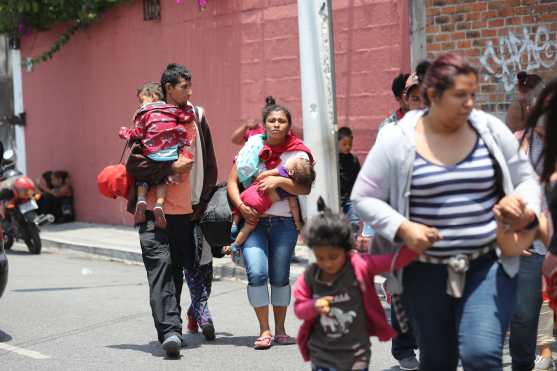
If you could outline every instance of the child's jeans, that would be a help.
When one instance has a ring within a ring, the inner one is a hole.
[[[190,291],[191,299],[191,303],[188,309],[187,314],[189,318],[195,318],[195,319],[200,327],[213,322],[208,307],[208,300],[211,292],[212,284],[213,269],[212,262],[204,265],[200,265],[191,269],[185,269],[185,276],[186,282]]]
[[[354,236],[355,236],[356,238],[360,228],[360,223],[359,219],[354,210],[354,209],[350,200],[342,202],[341,207],[342,207],[342,211],[346,216],[352,228]]]

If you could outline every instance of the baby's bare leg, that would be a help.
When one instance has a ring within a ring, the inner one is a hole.
[[[297,201],[297,197],[295,196],[289,196],[288,199],[289,206],[296,228],[298,232],[302,229],[301,212]]]
[[[146,218],[145,217],[145,211],[147,207],[146,197],[149,187],[147,183],[137,183],[137,199],[134,216],[134,224],[137,225],[145,222]]]
[[[256,225],[252,225],[246,222],[242,228],[239,232],[236,239],[234,243],[239,247],[243,245],[243,244],[247,239],[249,235],[256,227]]]
[[[167,224],[164,212],[163,206],[165,202],[166,195],[167,185],[163,183],[156,185],[156,203],[153,209],[153,211],[155,218],[155,226],[162,229],[166,228]]]

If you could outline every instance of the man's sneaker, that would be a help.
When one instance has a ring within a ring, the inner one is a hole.
[[[401,370],[418,370],[419,368],[419,363],[415,356],[411,356],[413,357],[408,357],[401,360],[399,360],[399,366]]]
[[[187,319],[187,325],[186,327],[188,332],[193,334],[198,333],[198,324],[195,318],[190,316],[188,316]]]
[[[553,362],[552,358],[547,358],[540,355],[536,357],[534,369],[535,371],[539,371],[552,370],[553,368]]]
[[[176,358],[179,357],[182,344],[182,342],[179,336],[177,335],[172,335],[165,339],[163,343],[162,342],[162,347],[165,351],[168,357]]]
[[[201,329],[204,336],[207,341],[211,341],[215,340],[215,329],[213,324],[212,323],[208,323],[206,324],[201,326]]]

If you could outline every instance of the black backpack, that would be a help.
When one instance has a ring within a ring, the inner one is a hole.
[[[204,237],[211,246],[213,251],[218,250],[220,251],[223,246],[229,245],[233,242],[231,238],[232,214],[231,208],[228,199],[226,183],[222,183],[216,185],[210,200],[204,213],[199,222]]]

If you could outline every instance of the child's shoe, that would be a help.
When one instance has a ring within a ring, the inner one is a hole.
[[[216,336],[215,335],[215,329],[213,324],[209,322],[209,323],[202,325],[201,328],[202,332],[204,336],[207,341],[211,341],[215,340]]]
[[[536,358],[535,362],[534,371],[551,370],[553,369],[553,361],[551,358],[547,358],[540,355],[539,354]]]
[[[160,229],[166,229],[167,225],[167,221],[166,221],[164,212],[163,205],[157,203],[153,209],[153,211],[155,219],[155,226]]]
[[[134,224],[137,225],[145,222],[146,221],[145,212],[147,207],[147,203],[145,199],[138,199],[135,210],[134,217]]]

